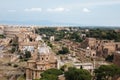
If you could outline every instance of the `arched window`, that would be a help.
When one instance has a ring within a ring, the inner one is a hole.
[[[45,59],[48,60],[48,57]]]
[[[44,60],[43,56],[42,59],[43,60]]]
[[[42,71],[42,68],[41,69]]]

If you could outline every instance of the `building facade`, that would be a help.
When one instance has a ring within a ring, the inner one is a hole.
[[[119,43],[114,42],[114,40],[98,40],[95,38],[87,38],[81,43],[81,47],[85,49],[88,47],[92,50],[95,50],[96,51],[96,55],[99,56],[107,57],[107,55],[109,55],[113,54],[116,50],[116,46],[117,44],[119,48]]]
[[[37,57],[32,59],[27,62],[26,73],[26,80],[40,79],[40,74],[44,71],[51,68],[57,68],[57,60],[55,56],[51,51],[49,47],[44,44],[40,45],[38,47],[37,53]]]

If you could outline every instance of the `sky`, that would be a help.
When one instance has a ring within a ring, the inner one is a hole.
[[[24,24],[41,25],[69,25],[92,26],[120,26],[120,0],[0,0],[0,24]]]

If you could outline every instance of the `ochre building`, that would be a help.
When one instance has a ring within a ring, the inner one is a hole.
[[[51,49],[47,46],[44,44],[38,46],[37,55],[36,53],[37,57],[32,59],[27,62],[26,75],[26,80],[40,79],[40,74],[44,71],[51,68],[57,68],[57,60],[54,54],[55,53],[52,53]]]

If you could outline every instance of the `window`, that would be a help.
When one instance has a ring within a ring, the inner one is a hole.
[[[95,54],[92,55],[95,56]]]
[[[42,71],[42,68],[41,69]]]

